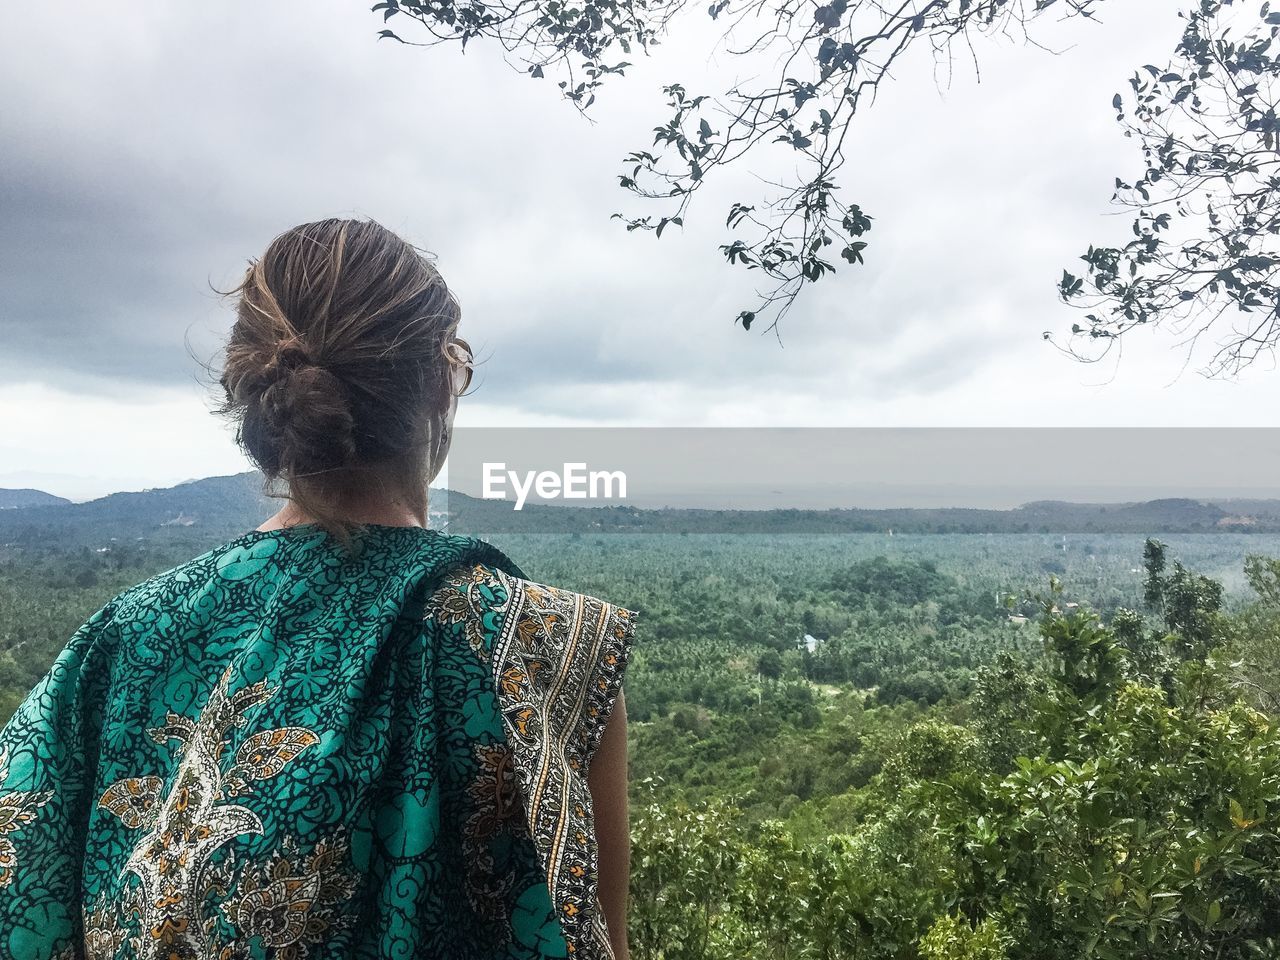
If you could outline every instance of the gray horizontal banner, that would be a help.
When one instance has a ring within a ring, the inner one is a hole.
[[[467,532],[870,532],[898,527],[905,532],[1007,532],[1051,530],[1105,532],[1280,531],[1280,429],[1217,429],[577,428],[458,428],[432,506],[437,524]]]

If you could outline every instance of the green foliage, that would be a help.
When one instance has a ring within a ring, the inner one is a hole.
[[[987,917],[975,928],[963,917],[949,914],[939,918],[920,941],[920,960],[1006,960],[1008,942],[995,917]]]
[[[1161,662],[1173,665],[1158,685],[1145,678],[1130,649],[1137,614],[1119,611],[1123,632],[1084,607],[1065,608],[1060,584],[1042,603],[1041,655],[1030,662],[1006,655],[981,669],[973,695],[952,711],[966,723],[931,714],[892,731],[869,728],[867,710],[853,731],[884,757],[879,771],[844,795],[861,799],[825,807],[849,815],[835,833],[816,831],[803,806],[787,821],[749,819],[737,805],[728,816],[718,807],[651,804],[647,818],[675,817],[686,825],[680,841],[691,852],[711,844],[735,866],[696,881],[715,895],[699,902],[696,886],[680,887],[681,868],[671,867],[662,889],[663,903],[698,902],[703,908],[689,937],[679,932],[692,920],[670,913],[649,935],[646,957],[819,957],[1014,960],[1264,958],[1280,949],[1280,735],[1269,718],[1238,698],[1234,664],[1217,657],[1235,625],[1222,611],[1222,589],[1175,563],[1163,566],[1158,547],[1148,550],[1149,601],[1160,605],[1165,627],[1183,626],[1187,637],[1167,629],[1142,634],[1162,645]],[[663,942],[698,943],[695,953],[664,953]],[[638,897],[654,897],[643,876],[636,880]],[[1254,579],[1275,568],[1254,562],[1249,565]],[[636,842],[643,858],[647,842],[643,831]]]
[[[1109,960],[1267,960],[1280,954],[1280,738],[1273,717],[1280,687],[1280,562],[1244,552],[1280,546],[1258,535],[1188,537],[1178,560],[1160,542],[1100,533],[1095,536],[593,537],[514,537],[500,543],[535,576],[639,607],[645,626],[627,677],[633,780],[632,949],[642,960]],[[180,544],[98,551],[41,544],[0,549],[0,709],[10,710],[79,623],[116,590],[183,558]],[[1025,599],[1052,564],[1054,580],[1043,598]],[[806,632],[820,640],[812,655],[797,646]],[[1010,614],[1038,615],[1038,624],[1011,621]]]
[[[730,804],[718,803],[694,810],[682,802],[660,803],[650,797],[649,802],[633,813],[631,825],[633,849],[630,911],[632,951],[639,960],[694,960],[713,955],[724,933],[715,923],[727,908],[746,849],[736,827],[740,813]],[[644,784],[651,787],[654,781],[645,779]]]
[[[883,768],[883,781],[886,786],[897,789],[927,779],[944,779],[959,773],[973,770],[976,759],[977,738],[968,728],[943,722],[932,717],[910,726],[895,745]]]
[[[1250,587],[1258,595],[1258,601],[1228,622],[1225,655],[1237,664],[1234,678],[1241,695],[1252,705],[1274,716],[1280,713],[1280,561],[1257,555],[1246,557],[1245,570]]]

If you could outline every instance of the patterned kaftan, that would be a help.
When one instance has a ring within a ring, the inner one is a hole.
[[[596,893],[597,854],[585,774],[619,688],[632,637],[634,614],[593,598],[527,582],[509,560],[486,543],[413,528],[370,525],[354,559],[320,528],[252,531],[118,595],[85,622],[0,735],[0,958],[409,958],[467,960],[609,959],[611,953]]]

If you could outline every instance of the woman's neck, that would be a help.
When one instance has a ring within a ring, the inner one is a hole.
[[[341,518],[351,522],[388,526],[427,527],[426,507],[419,508],[398,500],[358,504],[343,508],[340,512]],[[304,523],[317,522],[315,518],[290,501],[285,506],[256,529],[263,531],[278,529]]]

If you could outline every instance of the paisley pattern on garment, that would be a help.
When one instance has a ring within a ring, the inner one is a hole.
[[[498,697],[512,753],[508,767],[519,781],[525,819],[547,872],[547,883],[565,935],[569,954],[578,957],[610,957],[608,928],[597,901],[598,858],[586,773],[618,693],[630,649],[635,613],[594,598],[528,581],[479,565],[448,578],[427,609],[432,620],[478,634],[477,653],[488,663],[497,684]]]
[[[261,681],[227,694],[232,671],[228,668],[208,699],[197,723],[172,713],[149,735],[159,744],[175,739],[181,746],[181,759],[168,794],[161,800],[162,781],[159,777],[126,778],[107,788],[98,804],[131,828],[151,828],[136,844],[124,870],[140,882],[123,900],[125,912],[140,919],[140,929],[129,939],[135,955],[165,960],[202,957],[207,936],[217,923],[204,906],[211,892],[237,891],[224,911],[240,937],[259,936],[268,946],[289,948],[287,956],[306,957],[311,946],[351,918],[332,918],[329,908],[347,901],[357,885],[347,874],[330,877],[316,869],[273,871],[273,880],[240,884],[225,860],[215,866],[212,859],[220,848],[240,835],[264,833],[263,821],[248,807],[230,799],[252,793],[252,782],[270,779],[321,738],[304,727],[281,727],[251,735],[235,753],[234,762],[224,773],[222,755],[230,728],[242,724],[249,709],[272,698],[278,690]],[[111,918],[110,904],[96,905],[85,924],[87,933],[115,942],[120,924]],[[326,845],[346,847],[341,839],[330,839]]]
[[[595,897],[596,856],[585,772],[619,687],[634,615],[589,597],[528,583],[506,557],[483,542],[412,528],[369,526],[354,558],[317,527],[248,533],[116,596],[82,625],[0,734],[0,958],[190,958],[220,960],[434,957],[463,960],[610,959],[607,931]]]
[[[25,826],[34,820],[40,808],[44,806],[52,796],[52,791],[13,791],[0,796],[0,887],[8,886],[12,881],[18,864],[16,848],[12,840],[4,836]],[[6,782],[8,774],[8,749],[0,745],[0,783]]]

